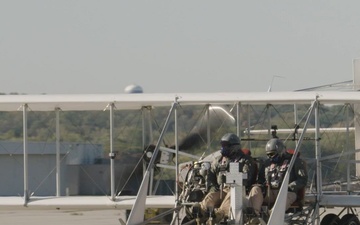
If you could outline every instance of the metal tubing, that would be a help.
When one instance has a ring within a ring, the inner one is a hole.
[[[23,157],[24,163],[24,205],[27,205],[28,202],[30,197],[29,196],[29,191],[28,172],[28,141],[27,122],[27,116],[28,106],[29,105],[25,104],[23,106],[23,149],[24,159]]]
[[[114,165],[115,156],[113,142],[114,136],[113,132],[114,126],[114,103],[111,103],[110,106],[110,174],[111,196],[111,200],[114,201],[115,199],[115,163]]]
[[[56,196],[59,197],[60,197],[61,193],[60,186],[61,188],[61,177],[60,152],[60,115],[59,117],[60,108],[56,108],[55,110],[56,116]]]

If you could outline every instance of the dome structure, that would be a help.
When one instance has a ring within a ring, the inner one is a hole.
[[[132,84],[130,85],[129,85],[125,88],[124,92],[129,94],[138,93],[143,93],[143,90],[141,86],[140,85]]]

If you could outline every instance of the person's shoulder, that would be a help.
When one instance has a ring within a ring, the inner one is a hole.
[[[248,161],[250,163],[255,163],[256,162],[254,158],[252,156],[248,155],[244,155],[243,158],[246,160],[244,161]]]
[[[267,160],[263,161],[263,165],[264,167],[268,167],[272,165],[273,164],[270,159],[265,159]]]
[[[217,164],[222,160],[223,156],[222,155],[218,155],[220,156],[217,156],[213,159],[212,164]]]
[[[305,160],[301,159],[303,158],[298,157],[295,159],[295,163],[302,164],[306,164]]]

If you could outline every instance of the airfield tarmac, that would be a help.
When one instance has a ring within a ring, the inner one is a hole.
[[[12,211],[0,210],[0,224],[3,225],[64,225],[120,225],[119,218],[125,218],[125,211],[123,210],[109,209],[111,210],[82,211],[78,211],[46,210],[14,210]]]
[[[64,211],[62,210],[14,210],[12,211],[0,210],[0,224],[3,225],[51,225],[116,225],[120,225],[119,218],[125,218],[125,210],[108,209],[110,210],[77,211],[73,210]],[[342,208],[328,208],[325,213],[321,215],[321,217],[328,213],[339,213]],[[324,212],[324,209],[321,209],[320,212]]]

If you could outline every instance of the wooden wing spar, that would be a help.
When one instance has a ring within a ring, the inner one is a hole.
[[[118,110],[137,109],[147,106],[157,107],[162,106],[169,106],[175,101],[183,105],[203,105],[212,104],[217,105],[241,103],[242,104],[262,105],[267,104],[309,104],[316,99],[322,104],[350,103],[356,103],[360,102],[360,92],[327,92],[249,92],[219,93],[169,93],[115,94],[92,94],[46,95],[0,95],[0,111],[17,111],[22,106],[26,104],[32,111],[52,111],[58,108],[64,111],[75,111],[98,110],[103,110],[107,108],[109,104],[113,104]]]

